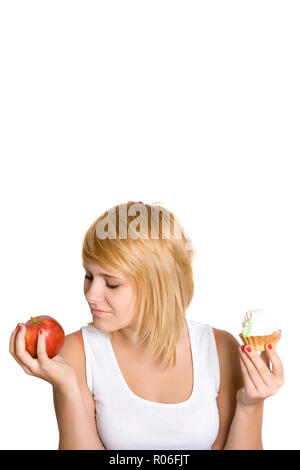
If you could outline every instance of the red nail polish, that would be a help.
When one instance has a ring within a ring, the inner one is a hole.
[[[22,329],[22,325],[19,325],[18,329],[19,333]]]
[[[43,333],[43,329],[40,329],[39,332],[41,335]]]
[[[247,352],[251,352],[252,350],[253,349],[249,346],[246,347]]]
[[[272,344],[268,344],[267,346],[270,351],[272,348]]]
[[[241,347],[241,351],[244,352],[244,350],[245,346],[243,344]]]

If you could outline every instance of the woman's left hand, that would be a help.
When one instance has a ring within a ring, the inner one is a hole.
[[[268,347],[269,343],[266,346],[266,350],[261,352],[261,356],[256,352],[253,347],[245,346],[240,346],[240,361],[244,382],[244,387],[237,391],[237,402],[246,407],[250,406],[250,407],[259,405],[268,397],[276,394],[280,388],[284,383],[284,376],[283,365],[275,349],[269,349]],[[270,361],[272,364],[272,372],[270,368]]]

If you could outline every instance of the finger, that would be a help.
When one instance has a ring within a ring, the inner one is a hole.
[[[37,348],[37,354],[38,360],[47,360],[48,358],[48,356],[46,350],[46,345],[45,338],[46,334],[44,330],[40,329],[38,333]]]
[[[19,323],[16,328],[12,331],[10,338],[9,345],[9,351],[14,357],[15,353],[15,338],[18,331]]]
[[[266,385],[261,376],[253,361],[253,356],[257,355],[259,359],[260,359],[257,353],[252,350],[250,353],[246,351],[246,347],[245,345],[244,352],[241,352],[241,348],[240,347],[240,352],[242,359],[243,360],[248,373],[257,391],[262,391],[260,390],[266,386]],[[264,367],[266,367],[265,363],[264,365],[263,363]]]
[[[28,368],[30,372],[34,372],[36,368],[36,364],[37,360],[33,358],[32,357],[25,348],[25,337],[26,329],[25,325],[20,324],[21,329],[17,332],[15,340],[15,355],[18,360],[19,364],[23,367],[24,366]]]
[[[16,337],[18,333],[19,327],[21,325],[20,322],[12,333],[10,339],[9,347],[9,351],[15,360],[21,367],[25,372],[25,373],[29,375],[33,375],[26,365],[23,364],[16,355],[15,347]]]
[[[260,355],[261,358],[264,362],[270,371],[271,371],[271,367],[269,359],[267,355],[266,356],[266,351],[262,351]]]
[[[246,367],[241,353],[240,358],[240,363],[243,377],[245,390],[246,389],[250,391],[248,392],[253,394],[256,392],[256,388],[254,383],[253,383]]]
[[[284,370],[282,362],[276,350],[272,345],[273,344],[269,343],[266,346],[265,356],[267,357],[272,364],[272,369],[271,374],[273,374],[278,382],[283,384],[284,380]],[[271,346],[271,348],[268,347]]]
[[[259,377],[263,384],[271,388],[273,380],[271,372],[264,361],[263,360],[253,347],[247,346],[246,346],[244,350],[246,354],[246,356],[251,362],[255,368],[257,372],[258,373],[254,375]]]

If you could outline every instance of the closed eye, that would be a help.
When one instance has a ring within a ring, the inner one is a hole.
[[[107,284],[107,287],[111,288],[109,289],[114,289],[120,286],[117,286],[119,285],[114,286]],[[92,281],[93,279],[94,278],[87,276],[89,275],[85,275],[85,278],[88,280]]]

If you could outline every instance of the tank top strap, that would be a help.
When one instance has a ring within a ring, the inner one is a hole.
[[[202,393],[203,385],[203,380],[206,380],[210,387],[213,395],[217,396],[220,385],[220,368],[217,349],[218,331],[209,325],[190,319],[186,319],[189,323],[191,333],[191,342],[194,348],[195,363],[195,367],[199,369],[199,373],[194,375],[196,379],[198,376],[200,393]]]

